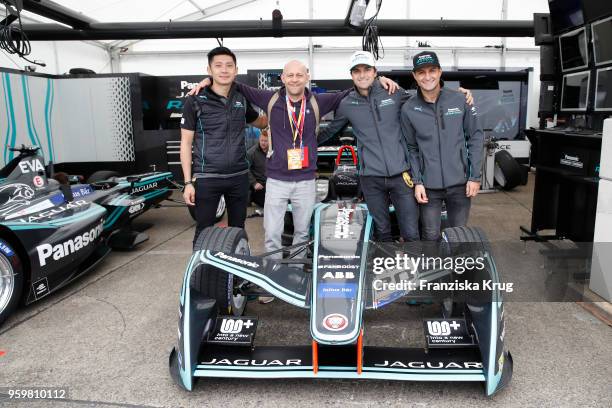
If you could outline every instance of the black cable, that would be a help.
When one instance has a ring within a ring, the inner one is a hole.
[[[26,58],[31,52],[31,45],[26,33],[23,30],[20,10],[16,10],[17,19],[18,23],[12,24],[8,18],[9,14],[9,6],[5,3],[5,24],[0,29],[0,48],[10,54],[15,54],[30,63],[42,66],[46,64],[30,60],[31,59]]]
[[[365,25],[362,40],[362,50],[371,52],[376,60],[384,57],[384,48],[381,40],[378,34],[377,26],[376,24],[378,15],[382,4],[382,0],[377,0],[376,11],[374,15],[369,19],[367,21]]]

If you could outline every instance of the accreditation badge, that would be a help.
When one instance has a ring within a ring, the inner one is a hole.
[[[287,156],[288,168],[289,170],[293,170],[302,169],[303,152],[302,149],[298,148],[294,148],[292,149],[288,149],[287,152]]]

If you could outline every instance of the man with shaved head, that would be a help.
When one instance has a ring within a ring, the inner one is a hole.
[[[289,201],[291,202],[294,228],[293,245],[309,240],[309,226],[316,195],[315,181],[317,166],[317,138],[319,118],[336,109],[339,103],[350,91],[326,94],[313,94],[306,86],[310,79],[308,69],[301,61],[291,60],[285,64],[281,78],[284,85],[279,91],[263,90],[236,83],[237,88],[249,102],[267,111],[269,127],[269,144],[266,167],[267,180],[264,213],[265,247],[268,252],[282,249],[281,237],[284,225],[284,216]],[[381,82],[394,90],[397,84],[382,77]],[[207,79],[199,84],[206,87]],[[279,252],[276,257],[282,257]]]

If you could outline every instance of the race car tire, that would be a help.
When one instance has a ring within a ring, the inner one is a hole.
[[[500,150],[495,155],[495,159],[494,180],[505,190],[510,190],[522,183],[524,176],[520,165],[508,151]]]
[[[243,315],[247,302],[247,297],[240,294],[234,294],[234,287],[243,281],[229,273],[210,265],[200,265],[192,274],[190,283],[191,287],[207,297],[216,299],[220,314],[239,316]],[[232,227],[223,228],[213,226],[205,228],[200,234],[193,249],[200,250],[221,251],[227,253],[233,253],[246,255],[250,254],[247,235],[244,229]]]
[[[482,245],[483,249],[490,253],[491,249],[490,242],[482,229],[478,227],[465,227],[457,227],[447,228],[442,231],[442,238],[445,242],[452,243],[477,243]]]
[[[225,201],[223,196],[221,196],[217,209],[216,214],[215,223],[217,223],[221,221],[222,220],[226,210],[226,206]],[[195,206],[187,206],[190,215],[194,221],[197,221],[196,216],[195,210]]]
[[[474,243],[481,244],[484,250],[490,253],[490,245],[485,233],[479,227],[454,227],[444,229],[442,233],[442,240],[447,243],[452,244]],[[449,297],[444,298],[442,301],[442,313],[444,318],[460,317],[464,314],[466,306],[464,301],[457,301],[451,292]],[[450,246],[448,255],[453,255],[453,251],[452,246]]]
[[[90,184],[102,181],[104,181],[108,180],[113,177],[119,177],[120,175],[119,173],[115,171],[105,170],[101,170],[95,172],[89,176],[87,180],[87,184]]]
[[[7,241],[0,239],[0,325],[11,315],[18,305],[21,299],[23,284],[23,270],[21,261],[17,253]]]

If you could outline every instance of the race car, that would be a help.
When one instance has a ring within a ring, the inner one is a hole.
[[[71,177],[65,174],[54,174],[57,179],[50,177],[51,167],[43,165],[43,158],[37,154],[39,147],[10,148],[19,154],[0,170],[0,324],[12,313],[21,301],[28,304],[45,297],[90,270],[113,248],[129,249],[149,238],[146,234],[131,228],[131,221],[170,196],[175,186],[171,172],[158,172],[122,177],[110,177],[115,173],[107,171],[96,172],[88,179],[89,183],[69,183]]]
[[[510,382],[513,368],[511,353],[504,348],[505,324],[501,282],[488,241],[481,229],[464,227],[444,229],[442,242],[427,247],[426,243],[384,244],[373,241],[373,221],[366,205],[356,199],[358,186],[356,169],[343,165],[337,167],[331,178],[335,197],[316,204],[313,215],[311,240],[256,256],[251,255],[246,232],[242,229],[210,227],[201,232],[185,271],[179,302],[178,341],[169,356],[170,375],[184,390],[192,390],[198,377],[259,378],[333,378],[435,381],[475,381],[484,383],[486,396],[493,395]],[[429,292],[430,297],[441,304],[440,315],[423,321],[425,347],[364,346],[366,331],[362,315],[366,309],[380,309],[398,300],[425,295]],[[247,301],[265,292],[295,307],[309,309],[310,341],[300,345],[253,345],[259,318],[244,315]],[[413,261],[424,253],[443,255],[455,264],[455,268],[445,265],[419,266]],[[480,260],[482,267],[456,268],[468,255]],[[386,260],[412,259],[408,267],[390,266]],[[473,289],[480,282],[489,284],[487,290]],[[285,259],[278,256],[283,252],[289,255]],[[465,288],[458,289],[461,280]],[[431,291],[443,288],[434,295]]]

